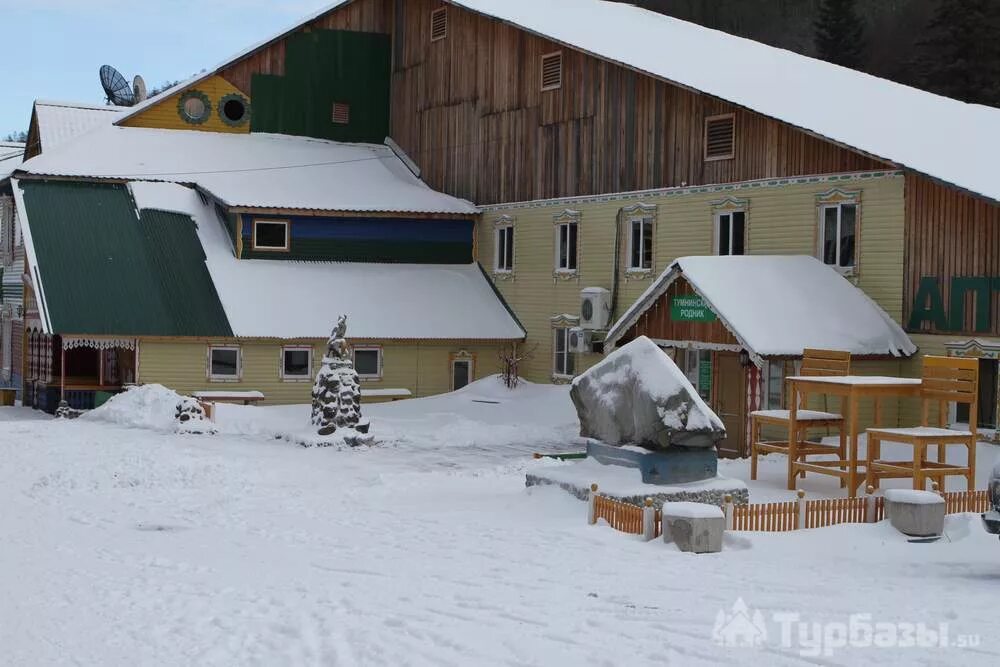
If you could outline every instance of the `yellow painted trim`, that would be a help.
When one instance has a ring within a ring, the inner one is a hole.
[[[249,133],[251,123],[247,122],[237,128],[225,123],[219,116],[217,107],[220,100],[229,94],[240,94],[250,100],[250,113],[252,114],[252,101],[249,96],[218,74],[194,83],[189,86],[176,92],[138,114],[120,122],[121,126],[167,129],[207,131],[229,133]],[[178,101],[188,90],[197,90],[208,96],[210,111],[208,119],[199,124],[193,124],[183,119],[178,111]]]

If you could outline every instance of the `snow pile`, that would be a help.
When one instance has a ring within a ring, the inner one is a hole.
[[[178,404],[187,398],[159,384],[148,384],[130,388],[108,400],[105,404],[84,414],[80,419],[107,422],[132,427],[149,429],[159,431],[174,431]]]
[[[914,505],[943,504],[945,501],[943,497],[937,493],[929,491],[916,489],[887,489],[884,493],[885,500],[890,502]]]
[[[711,446],[725,435],[725,428],[716,414],[711,410],[672,359],[646,337],[642,336],[614,352],[574,380],[571,396],[576,406],[581,425],[581,435],[595,438],[610,444],[634,443],[664,447],[672,445]],[[691,435],[707,435],[707,438],[692,438]]]
[[[680,501],[682,502],[669,502],[663,503],[662,510],[664,516],[687,518],[693,519],[700,518],[724,518],[723,511],[717,506],[704,503]]]

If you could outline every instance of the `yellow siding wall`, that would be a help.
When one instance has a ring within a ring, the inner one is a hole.
[[[142,340],[140,344],[139,381],[143,383],[159,383],[186,395],[201,390],[262,391],[266,396],[265,404],[309,403],[312,381],[283,381],[280,377],[280,354],[283,344],[275,342],[241,342],[243,376],[240,382],[212,382],[207,379],[207,352],[209,344],[234,345],[233,341],[207,340],[189,342]],[[366,388],[409,389],[415,398],[446,392],[451,390],[451,357],[463,351],[474,356],[474,378],[479,379],[498,372],[497,345],[450,343],[392,343],[383,343],[383,377],[378,380],[362,380],[362,394]],[[314,372],[318,369],[328,341],[317,340],[284,344],[313,347]],[[359,342],[358,347],[368,346]]]
[[[247,133],[251,130],[249,121],[238,127],[229,126],[220,119],[217,106],[220,100],[226,95],[235,93],[243,95],[249,100],[248,96],[220,76],[213,76],[208,79],[172,95],[122,123],[123,126],[170,129],[180,129],[236,133]],[[204,123],[194,124],[185,121],[178,112],[178,100],[188,90],[198,90],[208,96],[212,113]]]
[[[595,286],[612,289],[616,219],[621,209],[639,203],[657,206],[653,274],[642,280],[621,279],[616,315],[620,315],[676,257],[713,253],[715,204],[728,197],[747,200],[747,247],[750,254],[816,254],[818,221],[817,197],[835,188],[860,193],[861,211],[858,277],[854,280],[898,322],[902,314],[903,238],[904,224],[903,176],[895,173],[875,175],[771,181],[717,187],[665,191],[636,198],[597,201],[593,198],[492,207],[484,212],[478,231],[479,259],[488,270],[494,265],[494,224],[503,214],[515,218],[515,265],[513,277],[494,281],[528,331],[528,346],[538,345],[534,357],[525,364],[522,375],[535,382],[551,381],[553,340],[551,318],[562,313],[579,316],[581,288]],[[554,217],[567,209],[581,212],[578,279],[566,280],[554,277]],[[595,354],[576,359],[578,372],[600,359]],[[621,253],[624,259],[624,238]]]

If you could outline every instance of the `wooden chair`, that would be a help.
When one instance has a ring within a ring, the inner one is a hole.
[[[842,461],[847,458],[847,441],[842,414],[804,409],[808,397],[803,395],[800,399],[797,415],[797,434],[787,434],[796,441],[796,460],[805,461],[807,456],[837,454]],[[784,428],[788,432],[791,411],[784,409],[755,411],[751,413],[751,480],[756,480],[758,455],[770,452],[789,455],[789,440],[768,441],[761,438],[762,427],[767,426]],[[850,374],[851,355],[847,352],[826,350],[805,349],[799,376],[845,376]],[[837,427],[839,433],[839,444],[833,445],[807,439],[809,429]],[[788,467],[788,488],[794,488],[792,462],[789,456]],[[846,483],[841,479],[841,487]]]
[[[921,426],[906,428],[878,428],[868,429],[866,485],[878,487],[881,479],[913,477],[913,489],[925,489],[927,479],[932,479],[944,490],[944,477],[951,475],[965,476],[969,490],[975,489],[975,462],[977,435],[978,383],[978,360],[953,357],[924,356],[921,389],[922,412]],[[965,431],[946,428],[947,407],[951,402],[969,404],[969,426]],[[881,460],[881,444],[884,440],[913,446],[913,459],[896,461]],[[946,463],[947,445],[964,445],[967,449],[967,465],[955,465]],[[930,407],[934,402],[938,404],[937,426],[931,426],[929,418]],[[927,448],[936,445],[936,461],[927,461]]]

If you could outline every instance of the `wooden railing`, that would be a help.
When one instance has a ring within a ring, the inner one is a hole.
[[[738,505],[733,503],[731,496],[727,496],[723,509],[727,522],[727,530],[736,531],[780,532],[823,527],[846,523],[873,523],[885,519],[885,498],[874,494],[870,487],[865,497],[806,500],[804,491],[799,490],[797,499],[793,501]],[[652,499],[646,499],[644,507],[621,501],[599,494],[596,484],[591,486],[590,511],[590,524],[602,519],[618,531],[651,539],[662,535],[662,510],[654,509]],[[942,493],[946,506],[946,514],[986,512],[990,507],[989,495],[985,490]]]

